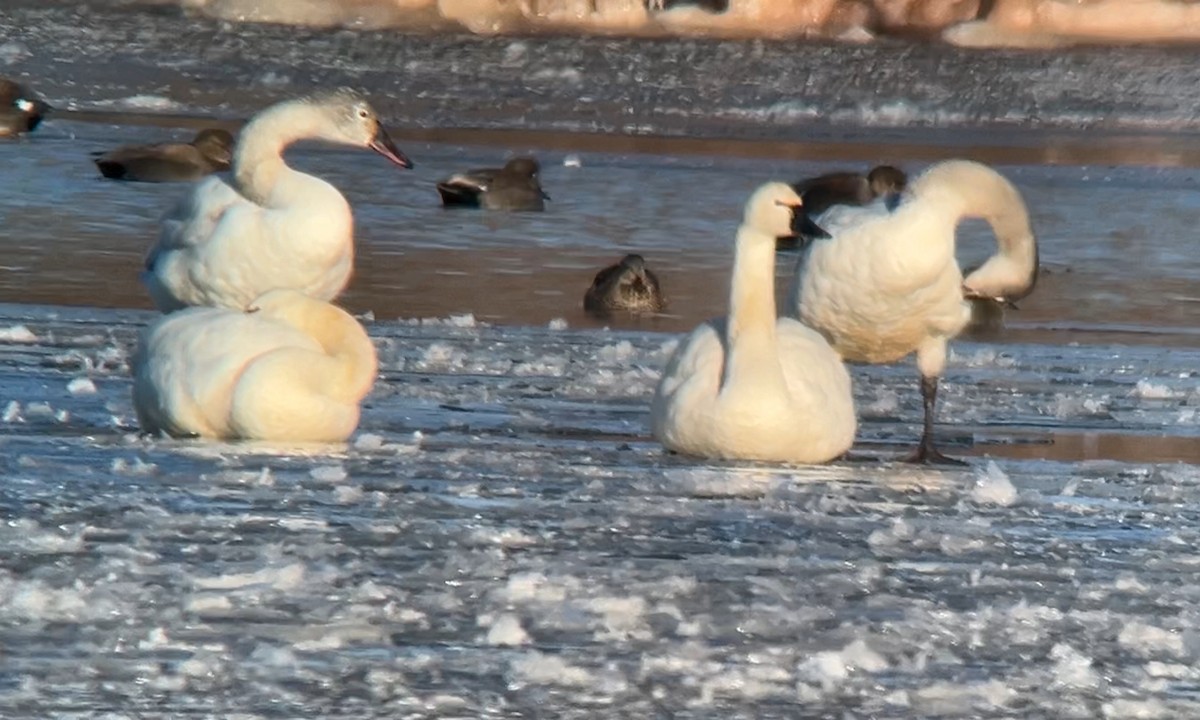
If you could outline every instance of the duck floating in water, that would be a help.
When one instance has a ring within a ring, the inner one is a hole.
[[[584,298],[584,309],[593,315],[606,316],[615,311],[624,311],[636,314],[646,314],[660,312],[667,306],[657,276],[645,266],[644,258],[637,254],[627,254],[620,262],[605,268],[597,273]]]
[[[16,82],[0,77],[0,137],[10,137],[35,130],[40,124],[51,108],[28,88]]]
[[[377,367],[376,350],[364,329],[352,316],[335,306],[291,290],[274,290],[256,299],[245,312],[226,308],[197,307],[163,316],[144,332],[131,364],[134,376],[133,403],[143,432],[164,432],[172,436],[305,442],[339,442],[349,437],[358,425],[361,402],[374,384]]]
[[[934,448],[933,429],[938,380],[945,367],[948,341],[961,333],[970,320],[972,298],[1010,303],[1031,293],[1038,277],[1038,248],[1025,203],[1016,188],[995,170],[976,162],[954,160],[935,164],[915,180],[893,210],[881,200],[865,207],[834,206],[816,220],[832,237],[814,240],[800,262],[791,310],[804,322],[822,332],[845,359],[856,362],[890,363],[916,352],[924,407],[924,427],[918,447],[906,460],[913,462],[960,464]],[[964,278],[956,257],[956,228],[963,217],[982,217],[993,227],[999,250]]]
[[[902,170],[888,165],[880,165],[871,169],[867,175],[854,172],[835,172],[799,181],[792,186],[804,201],[799,229],[795,236],[781,238],[778,247],[782,249],[795,248],[815,238],[828,237],[827,233],[811,219],[838,205],[864,206],[879,198],[896,199],[907,185],[907,176]]]
[[[235,141],[231,133],[222,129],[206,128],[198,132],[190,143],[164,143],[122,146],[110,151],[93,153],[95,163],[103,176],[110,179],[147,182],[171,182],[194,181],[216,172],[228,170],[231,166]]]
[[[529,157],[518,157],[510,160],[501,168],[480,168],[453,175],[436,184],[444,207],[481,207],[486,209],[506,211],[542,211],[550,196],[542,190],[539,180],[540,166],[536,159]]]
[[[329,182],[290,168],[282,157],[283,150],[296,140],[313,139],[373,149],[401,167],[410,168],[413,164],[395,147],[368,101],[355,91],[340,88],[277,104],[257,114],[242,130],[235,149],[231,184],[215,175],[199,182],[163,220],[158,241],[148,254],[143,279],[155,305],[166,313],[196,304],[241,309],[266,290],[292,288],[323,300],[334,299],[349,282],[353,260],[353,219],[349,203]]]
[[[797,463],[820,463],[840,456],[852,446],[856,428],[850,376],[838,354],[820,334],[796,320],[775,315],[775,239],[790,232],[802,200],[786,183],[767,183],[751,196],[736,240],[728,316],[702,324],[681,341],[669,361],[658,385],[651,409],[654,436],[668,449],[695,456]]]

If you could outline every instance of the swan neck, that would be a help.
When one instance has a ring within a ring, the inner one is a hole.
[[[763,366],[772,367],[779,373],[776,336],[775,269],[775,239],[745,225],[738,230],[731,286],[728,326],[728,360],[725,370],[726,381],[734,376],[745,378],[755,376],[762,380]]]
[[[305,101],[291,101],[271,107],[252,118],[242,130],[235,150],[233,164],[235,185],[241,194],[259,205],[267,205],[274,189],[286,173],[294,172],[286,164],[283,158],[284,148],[298,140],[317,135],[320,122],[318,111]]]

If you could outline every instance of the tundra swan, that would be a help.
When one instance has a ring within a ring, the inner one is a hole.
[[[353,219],[347,200],[330,183],[287,167],[281,152],[294,141],[309,138],[371,148],[401,167],[411,167],[410,161],[394,146],[369,103],[353,90],[341,89],[276,104],[257,114],[242,130],[234,153],[232,185],[214,175],[200,182],[164,217],[158,241],[148,254],[143,279],[156,306],[167,313],[191,305],[212,305],[241,309],[264,291],[290,287],[325,301],[336,297],[350,280],[353,258]]]
[[[619,263],[606,267],[597,273],[584,298],[584,309],[590,313],[598,315],[606,315],[615,310],[622,310],[637,314],[661,312],[666,304],[657,276],[645,266],[644,258],[637,254],[626,254]]]
[[[984,165],[962,159],[935,164],[914,181],[893,211],[880,201],[865,207],[836,206],[817,220],[832,237],[814,240],[799,265],[792,309],[802,321],[822,332],[847,361],[887,364],[916,351],[924,409],[924,426],[920,442],[907,461],[957,463],[941,454],[933,444],[933,428],[938,380],[945,367],[948,341],[962,331],[970,319],[969,301],[979,297],[1007,303],[1030,294],[1037,280],[1038,250],[1026,207],[1017,189],[999,173]],[[965,217],[980,217],[989,222],[997,239],[998,251],[964,279],[955,257],[957,224]]]
[[[344,310],[291,289],[273,290],[256,299],[246,311],[200,306],[163,316],[144,332],[132,362],[134,407],[143,431],[209,438],[336,442],[347,439],[359,423],[360,403],[372,387],[378,369],[375,349],[362,326]]]
[[[235,139],[226,129],[206,128],[199,131],[190,143],[163,143],[122,146],[110,151],[93,153],[95,163],[103,176],[112,179],[147,182],[165,182],[194,181],[216,172],[228,170],[231,164]]]
[[[774,270],[776,238],[789,232],[802,199],[787,184],[776,182],[763,185],[750,197],[736,238],[728,317],[704,323],[681,341],[665,368],[652,404],[653,433],[665,447],[682,453],[706,457],[802,463],[825,462],[849,450],[857,428],[849,375],[839,356],[818,333],[792,318],[776,318]]]
[[[544,211],[544,201],[550,198],[542,189],[539,182],[540,167],[536,159],[528,157],[518,157],[510,160],[501,168],[479,168],[455,174],[437,183],[437,188],[443,204],[448,207],[454,206],[481,207],[486,209],[512,211]]]

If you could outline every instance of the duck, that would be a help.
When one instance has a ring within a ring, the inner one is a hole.
[[[827,462],[844,454],[852,446],[857,426],[850,376],[840,356],[819,333],[793,318],[775,316],[775,239],[790,232],[803,201],[793,188],[782,182],[769,182],[756,189],[745,206],[743,221],[736,234],[728,316],[703,323],[680,341],[666,365],[652,400],[651,417],[653,435],[669,450],[698,457],[802,464]]]
[[[972,301],[981,300],[1007,304],[1031,294],[1038,279],[1039,248],[1022,195],[1008,179],[987,165],[967,160],[949,160],[931,166],[910,185],[893,210],[882,200],[863,207],[833,206],[816,220],[831,237],[814,240],[800,259],[789,312],[826,336],[846,361],[865,363],[891,363],[915,353],[924,410],[923,428],[919,443],[905,461],[926,464],[964,464],[939,452],[934,442],[933,431],[939,378],[945,369],[949,341],[959,335],[970,322]],[[956,228],[963,218],[982,218],[990,224],[997,241],[997,251],[965,277],[956,259]]]
[[[644,314],[660,312],[666,308],[666,302],[656,275],[646,267],[644,257],[638,254],[627,254],[618,263],[608,266],[597,273],[584,298],[584,309],[592,314],[603,316],[615,311],[625,311],[635,314]]]
[[[164,143],[122,146],[110,151],[93,153],[94,161],[102,176],[111,179],[147,182],[172,182],[195,181],[213,173],[229,170],[231,165],[235,140],[230,132],[218,128],[206,128],[199,131],[189,143]]]
[[[9,79],[0,78],[0,137],[12,137],[35,130],[52,108],[25,86]]]
[[[291,289],[276,289],[261,295],[242,311],[221,307],[194,307],[161,316],[142,335],[132,360],[134,407],[142,432],[184,438],[297,442],[342,442],[358,427],[361,401],[371,390],[378,370],[375,347],[359,322],[341,308]]]
[[[437,189],[444,207],[481,207],[485,209],[508,211],[542,211],[550,197],[540,186],[539,178],[540,166],[536,159],[531,157],[518,157],[510,159],[502,168],[478,168],[455,174],[437,183]]]
[[[258,113],[243,127],[235,147],[230,182],[215,174],[193,185],[182,199],[162,218],[158,240],[148,252],[141,278],[155,306],[166,313],[197,305],[241,309],[268,289],[294,288],[322,300],[333,300],[349,282],[353,261],[353,216],[346,198],[329,182],[288,167],[282,154],[287,145],[306,138],[373,149],[401,168],[412,168],[412,162],[394,145],[369,102],[355,90],[341,88],[278,103]]]
[[[890,165],[878,165],[865,174],[848,171],[830,173],[798,181],[792,186],[805,202],[799,232],[793,236],[780,238],[778,245],[779,249],[792,249],[802,246],[811,239],[828,237],[828,233],[813,222],[812,218],[820,215],[834,205],[866,205],[881,197],[892,201],[902,193],[908,181],[907,175],[900,169]]]

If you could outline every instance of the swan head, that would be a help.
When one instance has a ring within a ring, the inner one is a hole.
[[[770,182],[759,187],[751,196],[745,207],[743,226],[772,239],[793,236],[798,230],[792,226],[806,216],[796,211],[804,205],[802,199],[791,186],[782,182]]]
[[[370,148],[402,168],[412,168],[412,161],[398,149],[381,123],[375,110],[362,94],[347,88],[342,88],[331,92],[315,94],[306,98],[306,102],[321,111],[324,121],[320,129],[320,138],[333,142]]]
[[[203,156],[227,168],[232,162],[235,140],[231,133],[223,129],[215,128],[205,128],[197,133],[191,144],[200,151]]]

